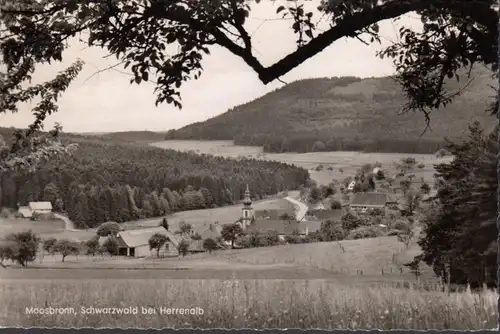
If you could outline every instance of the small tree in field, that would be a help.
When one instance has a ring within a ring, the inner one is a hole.
[[[178,245],[177,248],[178,252],[184,257],[186,255],[187,255],[189,248],[189,243],[185,240],[181,240]]]
[[[38,247],[40,242],[40,238],[30,230],[26,232],[14,233],[7,236],[6,239],[11,246],[12,260],[17,262],[25,268],[29,262],[33,262],[36,258]]]
[[[151,250],[155,249],[156,251],[157,257],[159,257],[159,252],[161,248],[168,240],[168,239],[165,235],[158,233],[153,234],[148,241],[150,249]]]
[[[97,235],[103,237],[111,236],[115,237],[120,231],[120,226],[118,223],[114,222],[107,222],[100,225],[97,231]]]
[[[117,255],[118,255],[119,251],[119,247],[118,242],[115,237],[113,237],[109,236],[102,246],[105,253],[106,251],[110,256]]]
[[[234,248],[234,242],[237,238],[239,236],[244,233],[240,225],[234,223],[232,224],[227,224],[223,225],[221,232],[221,237],[222,235],[223,240],[230,242],[231,242],[231,248]]]
[[[56,244],[57,240],[56,238],[49,238],[44,240],[43,239],[43,243],[42,247],[43,251],[48,253],[49,254],[53,255],[54,253],[53,246]]]
[[[78,243],[68,240],[64,239],[60,239],[62,240],[58,240],[54,245],[53,248],[55,252],[59,252],[62,256],[62,262],[64,262],[65,258],[69,255],[73,254],[75,255],[79,254],[80,250],[80,247]]]
[[[405,248],[409,248],[409,246],[414,237],[415,234],[413,226],[412,220],[409,220],[408,224],[401,224],[400,227],[400,233],[398,233],[397,238],[398,241],[404,244]]]
[[[99,236],[96,236],[85,242],[86,250],[86,254],[94,256],[98,253],[100,245],[99,244]]]
[[[210,253],[211,253],[217,249],[217,243],[212,238],[208,238],[203,241],[203,248]]]
[[[192,229],[192,228],[191,224],[186,223],[185,221],[181,221],[179,224],[179,230],[181,234],[188,235],[191,233]]]

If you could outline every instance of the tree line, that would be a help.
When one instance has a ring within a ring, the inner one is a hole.
[[[159,216],[172,212],[222,206],[235,203],[243,198],[246,184],[250,187],[253,197],[258,199],[284,190],[297,188],[308,179],[308,172],[304,169],[287,164],[249,159],[240,160],[166,150],[148,146],[110,142],[93,138],[87,138],[75,136],[65,136],[61,140],[75,142],[79,145],[77,149],[71,156],[59,156],[49,161],[33,173],[27,172],[3,173],[0,177],[0,204],[5,207],[14,207],[24,205],[31,201],[51,201],[55,211],[66,212],[69,218],[80,228],[97,226],[101,223],[110,220],[120,222],[136,219]]]
[[[477,122],[470,126],[468,136],[461,142],[449,142],[447,148],[454,157],[453,161],[435,166],[437,194],[432,200],[430,209],[426,210],[426,214],[423,220],[424,226],[423,235],[418,242],[424,252],[416,258],[422,260],[433,268],[435,273],[446,282],[454,284],[468,284],[473,288],[479,288],[483,286],[495,287],[497,283],[497,247],[496,238],[497,234],[496,221],[497,203],[496,199],[497,185],[497,159],[498,145],[496,139],[498,128],[488,134],[484,132]]]

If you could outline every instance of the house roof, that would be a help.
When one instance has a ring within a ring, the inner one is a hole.
[[[27,206],[22,206],[17,210],[24,216],[22,217],[28,218],[32,217],[32,210]]]
[[[345,213],[345,209],[331,209],[327,210],[312,210],[308,211],[307,216],[314,218],[311,220],[317,220],[321,221],[330,220],[339,221],[344,213]]]
[[[51,202],[29,202],[29,205],[28,205],[31,210],[52,210],[52,206]]]
[[[386,193],[372,192],[357,192],[354,196],[351,202],[350,206],[376,206],[381,207],[385,206],[389,199],[388,195]]]
[[[156,227],[154,228],[131,230],[122,231],[118,233],[118,238],[122,240],[127,247],[134,247],[141,246],[149,244],[149,240],[151,236],[157,233],[165,235],[176,247],[182,239],[181,237],[169,231],[162,227]]]
[[[219,226],[215,224],[211,224],[203,231],[200,234],[203,240],[210,238],[214,239],[214,240],[220,236],[221,235],[220,230],[220,226]]]
[[[275,220],[279,220],[280,216],[286,213],[290,215],[294,216],[295,212],[291,209],[265,209],[263,210],[257,210],[254,212],[254,216],[256,220],[262,220],[266,219]]]
[[[276,231],[279,235],[287,235],[292,234],[294,230],[298,231],[301,235],[305,233],[306,225],[302,223],[295,221],[280,220],[268,219],[261,220],[256,220],[251,224],[249,225],[248,229],[249,231],[264,232]]]

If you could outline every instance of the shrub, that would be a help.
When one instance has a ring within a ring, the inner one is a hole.
[[[211,238],[208,238],[203,241],[203,248],[209,252],[210,253],[218,248],[216,241]]]
[[[349,232],[347,239],[352,240],[360,239],[369,238],[379,237],[383,235],[383,233],[380,228],[378,228],[374,226],[361,226]]]
[[[189,243],[185,240],[181,240],[177,247],[177,249],[180,255],[184,256],[188,253],[189,247]]]
[[[0,217],[3,218],[9,218],[11,214],[10,210],[6,208],[2,208],[0,212]]]
[[[333,210],[337,210],[342,208],[341,202],[337,200],[333,200],[330,205],[331,209]]]
[[[375,173],[375,177],[377,180],[381,180],[385,179],[385,175],[383,171],[382,170],[378,170],[376,174]]]
[[[320,234],[321,241],[337,241],[342,240],[344,239],[346,235],[346,231],[345,230],[340,223],[329,220],[328,220],[321,223]]]
[[[348,212],[342,216],[341,221],[341,225],[344,230],[348,231],[353,230],[359,227],[364,224],[363,219],[358,216],[352,212]]]
[[[15,217],[13,218],[24,218],[23,214],[19,212],[14,212],[13,216]]]

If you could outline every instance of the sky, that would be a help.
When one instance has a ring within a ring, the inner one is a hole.
[[[282,86],[278,80],[265,85],[260,82],[256,73],[240,59],[221,47],[211,48],[211,55],[205,57],[202,64],[205,70],[199,80],[186,82],[181,89],[183,107],[180,111],[172,105],[164,104],[155,107],[154,83],[130,84],[130,72],[120,67],[99,72],[119,62],[114,56],[109,56],[105,50],[88,47],[77,40],[72,40],[62,63],[39,66],[34,76],[34,82],[49,80],[80,57],[85,63],[84,68],[59,101],[59,111],[45,119],[45,128],[50,129],[56,122],[62,124],[64,132],[107,132],[136,130],[165,131],[208,119],[225,112],[230,108],[248,102]],[[366,45],[356,39],[340,39],[281,78],[285,83],[307,78],[343,76],[374,77],[386,76],[395,73],[391,59],[381,59],[376,56],[377,51],[397,40],[397,28],[402,25],[418,28],[420,22],[416,16],[409,14],[396,23],[387,20],[381,23],[382,44]],[[279,15],[275,14],[278,4],[265,1],[253,7],[245,28],[251,33],[255,54],[264,66],[268,66],[294,51],[296,37],[290,27],[291,21],[279,19]],[[19,114],[0,114],[0,126],[27,127],[34,119],[30,111],[33,105],[21,105]],[[327,26],[323,19],[319,24],[319,32]],[[319,20],[319,14],[314,19]]]

